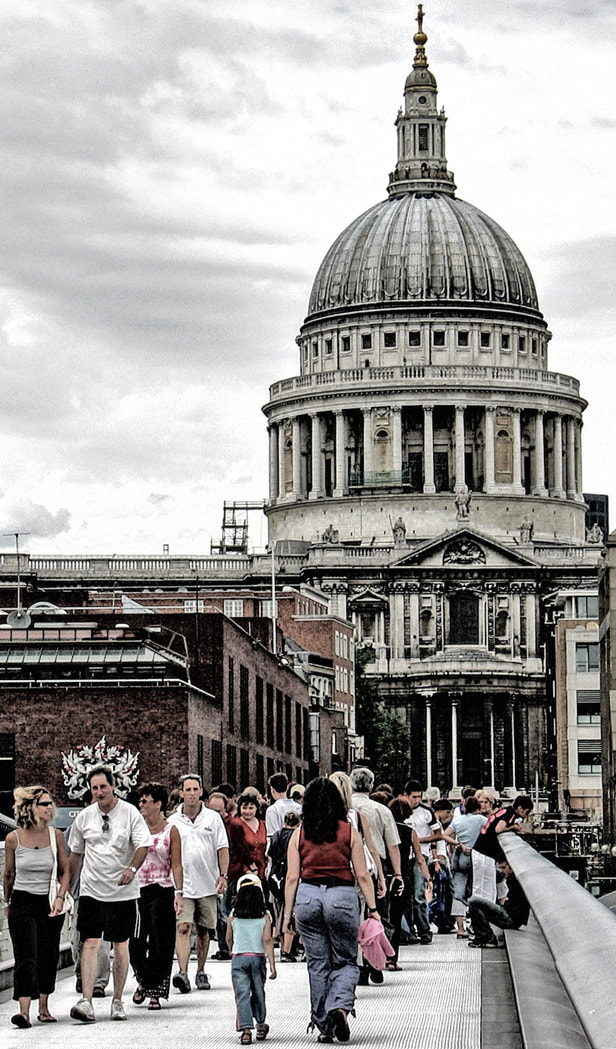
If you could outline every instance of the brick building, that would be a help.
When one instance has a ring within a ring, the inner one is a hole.
[[[94,749],[104,736],[107,747],[118,747],[120,756],[131,756],[130,783],[155,777],[171,786],[186,769],[201,771],[207,786],[227,779],[239,787],[252,783],[264,789],[268,776],[278,769],[303,782],[317,772],[328,773],[332,768],[331,731],[342,724],[342,715],[326,710],[318,712],[320,749],[316,762],[312,760],[309,690],[305,681],[266,647],[269,623],[262,619],[253,633],[221,613],[207,614],[134,612],[122,618],[86,608],[56,616],[34,613],[28,629],[15,629],[4,623],[0,629],[0,810],[10,812],[14,784],[43,780],[61,806],[71,802],[66,772],[83,758],[83,747]]]

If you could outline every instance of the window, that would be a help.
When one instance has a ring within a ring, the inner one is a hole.
[[[600,740],[579,740],[577,744],[578,752],[578,774],[584,775],[601,773],[601,744]]]
[[[428,146],[428,125],[419,125],[418,130],[418,147],[419,151],[427,152],[429,147]]]
[[[4,733],[0,735],[0,793],[4,794],[11,795],[15,787],[15,734],[9,733]],[[3,811],[8,812],[9,808],[5,806]],[[7,796],[7,804],[9,799]]]
[[[436,347],[445,347],[445,330],[435,330],[433,333],[433,345]]]
[[[203,780],[204,774],[204,740],[203,735],[197,733],[197,772]]]
[[[510,335],[507,333],[501,333],[501,348],[504,350],[510,350]]]
[[[362,340],[362,349],[366,350],[372,348],[372,334],[363,334],[361,338]]]
[[[589,690],[579,690],[576,692],[577,712],[577,724],[599,724],[601,719],[600,716],[600,690],[591,689]]]
[[[249,672],[247,667],[240,665],[240,736],[244,739],[249,739],[249,734],[250,715],[249,712]]]
[[[276,689],[276,748],[280,753],[283,749],[284,738],[283,711],[283,695],[280,689]]]
[[[266,742],[268,746],[273,747],[274,745],[274,693],[273,686],[269,683],[267,683],[266,690]]]
[[[346,353],[350,352],[351,348],[351,341],[350,336],[347,335],[342,337],[342,352]]]
[[[201,600],[197,601],[193,600],[184,600],[184,611],[187,613],[203,612],[205,609],[205,601]]]
[[[228,728],[230,733],[234,732],[234,661],[232,657],[228,657]]]
[[[231,618],[243,617],[244,613],[244,601],[240,599],[224,599],[224,614]]]
[[[332,355],[333,351],[333,343],[331,338],[325,340],[325,355]]]
[[[218,740],[211,740],[211,777],[212,783],[219,783],[223,781],[222,758],[222,743]]]
[[[598,618],[599,611],[598,602],[598,596],[589,595],[576,597],[576,614],[578,618]]]
[[[295,706],[295,752],[298,758],[302,758],[302,708],[299,702],[296,701]]]
[[[532,345],[531,343],[532,349],[532,354],[536,356],[537,354],[537,339],[532,339]]]
[[[264,599],[260,601],[260,614],[262,617],[272,619],[272,603],[271,599]],[[278,618],[278,602],[276,602],[275,607],[275,614]]]
[[[285,751],[290,754],[292,750],[292,704],[291,697],[285,695]]]
[[[518,341],[518,348],[520,353],[526,353],[526,341],[525,336],[519,336]]]
[[[396,332],[384,332],[384,347],[389,348],[395,348],[397,344]]]
[[[256,785],[260,791],[264,792],[265,788],[265,777],[264,758],[262,754],[256,754]]]
[[[318,343],[319,342],[315,341],[312,344],[312,354],[313,358],[318,358]]]
[[[599,667],[599,645],[596,643],[580,643],[576,645],[576,670],[581,673],[598,671]]]
[[[235,746],[228,744],[226,748],[227,767],[226,780],[234,786],[236,786],[237,774],[237,752]]]
[[[255,738],[257,743],[264,743],[264,683],[262,678],[257,675],[255,679]]]
[[[479,645],[479,599],[477,595],[463,591],[451,593],[449,600],[449,617],[450,621],[449,640],[450,645]]]
[[[469,331],[458,331],[457,336],[457,343],[458,347],[465,348],[469,346]]]
[[[483,331],[480,334],[480,346],[485,349],[491,347],[491,333]]]
[[[419,347],[421,344],[421,334],[419,330],[411,330],[408,334],[408,341],[410,347]]]
[[[243,748],[240,751],[240,780],[239,785],[241,789],[250,782],[249,765],[249,751]]]

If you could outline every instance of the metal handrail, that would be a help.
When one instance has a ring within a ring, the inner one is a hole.
[[[556,970],[593,1049],[613,1049],[616,1045],[616,1014],[613,1001],[613,974],[616,967],[616,916],[566,873],[537,852],[525,841],[513,834],[505,833],[498,840],[524,892],[552,956]]]

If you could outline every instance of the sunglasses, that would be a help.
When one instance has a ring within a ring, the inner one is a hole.
[[[103,833],[110,833],[110,821],[109,823],[110,818],[108,814],[103,814],[102,816],[103,828],[102,826]]]
[[[54,804],[53,803],[52,801],[40,801],[36,803],[38,807],[50,807]]]

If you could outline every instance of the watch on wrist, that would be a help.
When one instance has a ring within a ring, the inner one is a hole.
[[[135,874],[136,874],[138,870],[139,869],[132,865],[127,868]]]

